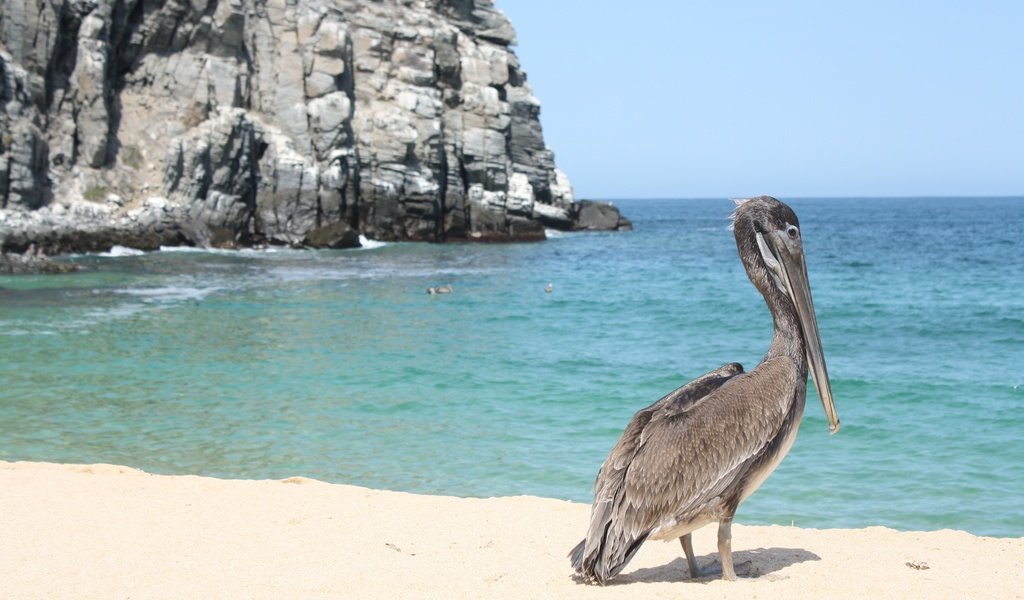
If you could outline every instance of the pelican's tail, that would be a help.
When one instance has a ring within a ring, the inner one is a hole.
[[[583,540],[572,549],[568,555],[571,561],[571,564],[574,570],[579,574],[583,575],[583,557],[586,541],[584,538]]]
[[[603,585],[622,571],[647,538],[650,532],[647,532],[638,539],[629,544],[623,553],[616,552],[603,543],[597,548],[587,548],[587,539],[583,540],[572,549],[568,555],[575,572],[585,581],[597,583]]]

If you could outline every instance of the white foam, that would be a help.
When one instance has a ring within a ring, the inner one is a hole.
[[[383,247],[387,245],[387,243],[382,241],[374,240],[369,239],[363,235],[359,234],[359,239],[362,249],[370,250],[379,248]]]
[[[80,332],[84,333],[93,326],[100,324],[134,317],[146,309],[145,305],[136,302],[125,304],[119,304],[111,307],[91,309],[83,313],[82,317],[63,322],[50,322],[45,325],[55,327],[57,331],[48,330],[33,332],[33,335],[50,335],[58,332]]]
[[[188,246],[160,246],[160,252],[213,252],[217,250],[207,248]]]
[[[89,318],[76,321],[69,323],[75,328],[86,327],[98,323],[129,318],[134,316],[144,310],[144,306],[136,303],[132,304],[121,304],[105,308],[99,308],[87,311],[84,315]]]
[[[193,300],[199,300],[212,293],[223,289],[219,287],[199,288],[183,286],[164,286],[166,287],[142,288],[128,288],[113,290],[117,293],[140,298],[145,302],[173,302]]]
[[[205,247],[184,246],[161,246],[159,251],[171,253],[201,253],[231,255],[268,254],[287,252],[304,252],[304,249],[291,248],[284,246],[269,246],[257,248],[248,248],[232,249]]]
[[[556,239],[568,237],[570,234],[570,232],[545,228],[545,234],[546,238],[551,239]]]
[[[304,252],[307,250],[300,248],[292,248],[285,246],[265,246],[267,247],[255,248],[244,248],[237,250],[222,250],[222,252],[236,252],[242,254],[269,254],[291,252]]]
[[[145,254],[145,252],[141,250],[118,245],[114,245],[109,251],[96,254],[96,256],[105,257],[114,257],[137,256]]]
[[[54,331],[45,329],[36,331],[25,329],[17,329],[9,328],[0,322],[0,335],[13,337],[15,336],[38,335],[56,335]]]
[[[356,269],[320,268],[302,268],[289,267],[285,268],[270,268],[265,272],[278,281],[291,283],[302,282],[339,281],[364,278]]]

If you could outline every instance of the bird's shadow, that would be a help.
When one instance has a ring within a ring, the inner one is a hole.
[[[733,556],[736,573],[739,578],[758,578],[783,569],[797,563],[821,560],[820,556],[806,550],[797,548],[759,548],[734,552]],[[695,579],[691,579],[685,557],[680,557],[667,564],[656,567],[641,568],[616,578],[612,583],[620,583],[647,582],[645,583],[691,581],[704,583],[721,577],[722,570],[718,554],[714,553],[697,557],[697,562],[702,572],[702,577]]]

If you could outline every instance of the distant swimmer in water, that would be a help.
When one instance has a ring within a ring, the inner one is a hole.
[[[544,291],[547,293],[551,293],[553,290],[553,285],[554,284],[550,283],[545,286]]]
[[[453,286],[450,284],[446,284],[444,285],[436,286],[432,286],[428,288],[427,292],[431,295],[440,294],[448,294],[453,292]]]

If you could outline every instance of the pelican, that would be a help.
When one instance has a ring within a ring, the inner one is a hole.
[[[601,467],[595,483],[595,495],[587,537],[569,553],[574,570],[585,580],[602,584],[619,574],[645,541],[680,539],[692,578],[701,577],[692,548],[691,532],[709,523],[718,522],[718,543],[723,579],[736,580],[731,550],[731,524],[739,503],[752,494],[779,464],[793,444],[805,404],[809,366],[832,433],[839,428],[818,330],[803,254],[799,219],[789,206],[769,196],[738,201],[731,220],[738,251],[748,276],[762,295],[774,319],[774,334],[767,352],[756,368],[746,373],[739,363],[726,364],[681,387],[636,413]]]

